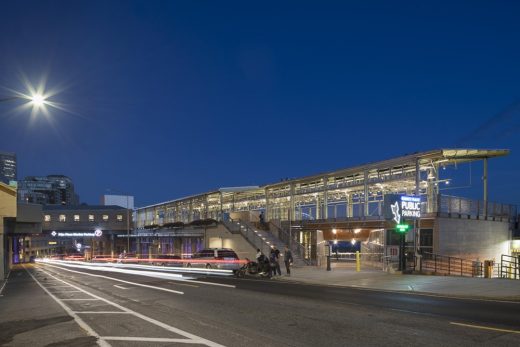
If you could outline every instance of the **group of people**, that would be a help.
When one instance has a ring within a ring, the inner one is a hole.
[[[266,275],[270,278],[274,276],[282,276],[279,260],[280,260],[281,252],[275,247],[271,247],[270,253],[268,257],[262,253],[260,249],[257,249],[256,259],[257,261],[260,274]],[[292,253],[286,245],[283,256],[287,276],[290,276],[290,268],[293,262],[293,258]]]

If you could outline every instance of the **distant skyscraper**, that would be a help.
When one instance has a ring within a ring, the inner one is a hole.
[[[74,185],[72,181],[69,177],[62,175],[50,175],[46,176],[29,176],[18,182],[18,200],[21,202],[36,203],[46,205],[65,205],[72,206],[79,205],[79,197],[74,190]]]
[[[0,181],[9,185],[10,181],[17,181],[17,162],[15,153],[4,152],[0,152]]]

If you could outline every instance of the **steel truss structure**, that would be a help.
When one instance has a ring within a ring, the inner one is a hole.
[[[439,171],[441,167],[482,160],[484,164],[483,181],[483,201],[479,206],[485,216],[488,212],[488,198],[487,181],[488,159],[508,155],[509,150],[501,149],[440,149],[423,152],[419,152],[387,160],[316,175],[283,181],[263,186],[255,186],[224,188],[209,192],[164,202],[136,209],[136,228],[161,226],[168,223],[189,223],[197,220],[210,219],[221,220],[229,213],[243,211],[265,211],[265,220],[293,221],[306,220],[323,220],[341,218],[358,218],[382,216],[384,194],[397,193],[419,195],[423,199],[422,208],[425,213],[434,213],[440,211],[439,186],[440,182]],[[501,212],[510,214],[514,211],[505,211],[501,206]]]

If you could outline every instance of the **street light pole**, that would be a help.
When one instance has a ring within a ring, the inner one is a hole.
[[[127,245],[128,253],[130,253],[130,231],[129,208],[129,197],[127,193],[126,197],[127,203],[126,202],[127,216]]]

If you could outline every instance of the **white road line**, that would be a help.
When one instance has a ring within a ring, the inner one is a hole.
[[[120,311],[73,311],[74,313],[79,314],[131,314],[130,312]]]
[[[44,265],[60,269],[71,272],[78,273],[89,276],[102,278],[109,279],[115,281],[129,284],[137,286],[149,288],[164,291],[182,295],[183,293],[184,292],[169,289],[155,286],[148,285],[122,280],[115,278],[102,275],[91,274],[86,272],[79,271],[67,269],[62,267],[48,264]]]
[[[133,275],[164,279],[175,281],[183,282],[187,282],[201,284],[224,287],[231,288],[236,288],[236,285],[231,285],[218,283],[193,280],[185,279],[180,275],[166,273],[146,271],[136,270],[129,270],[114,268],[100,268],[85,266],[74,264],[61,264],[62,266],[51,265],[47,263],[39,263],[41,264],[66,270],[65,266],[66,267],[71,267],[96,271],[110,271],[116,273],[128,274]],[[101,275],[97,275],[89,274],[92,276],[103,277],[112,279],[114,278]],[[68,270],[68,271],[81,273],[88,274],[80,271]],[[132,282],[128,282],[120,280],[117,281],[133,284]],[[145,284],[140,286],[146,286]]]
[[[178,339],[172,338],[160,338],[138,337],[129,337],[109,336],[105,336],[102,338],[106,340],[121,341],[128,341],[151,342],[174,342],[178,343],[195,344],[200,344],[201,342],[197,340]]]
[[[185,286],[198,288],[200,286],[196,285],[182,283],[170,281],[167,283],[170,283],[176,285],[180,285]]]
[[[77,293],[82,291],[76,290],[64,291],[60,290],[62,291],[50,291],[54,294],[60,294],[73,293]]]
[[[465,327],[477,329],[487,330],[499,332],[511,333],[516,334],[520,334],[520,330],[514,330],[498,328],[484,326],[468,324],[454,322],[450,322],[450,324]]]
[[[102,347],[112,347],[109,343],[102,339],[100,337],[95,331],[76,314],[66,305],[43,286],[25,267],[25,265],[22,265],[27,272],[40,287],[54,300],[71,316],[82,329],[86,331],[88,335],[92,336],[97,338],[97,344]]]
[[[88,298],[80,299],[82,298],[72,298],[68,299],[59,299],[62,301],[99,301],[98,299]]]
[[[119,285],[113,285],[113,286],[121,289],[126,290],[130,289],[131,288],[127,288]]]
[[[0,296],[4,296],[2,295],[1,295],[4,289],[8,282],[10,273],[11,273],[10,269],[6,277],[6,279],[4,283],[0,289]]]
[[[161,327],[166,330],[185,337],[192,340],[196,340],[193,343],[203,344],[212,347],[225,347],[219,344],[182,330],[174,327],[167,324],[154,319],[122,306],[114,302],[91,293],[76,286],[66,282],[60,279],[48,272],[44,270],[40,270],[48,275],[65,284],[67,284],[76,289],[80,290],[94,298],[96,298],[109,304],[121,310],[129,313],[150,323]],[[78,316],[74,313],[67,307],[68,310],[77,317]],[[70,271],[72,270],[64,269]]]

